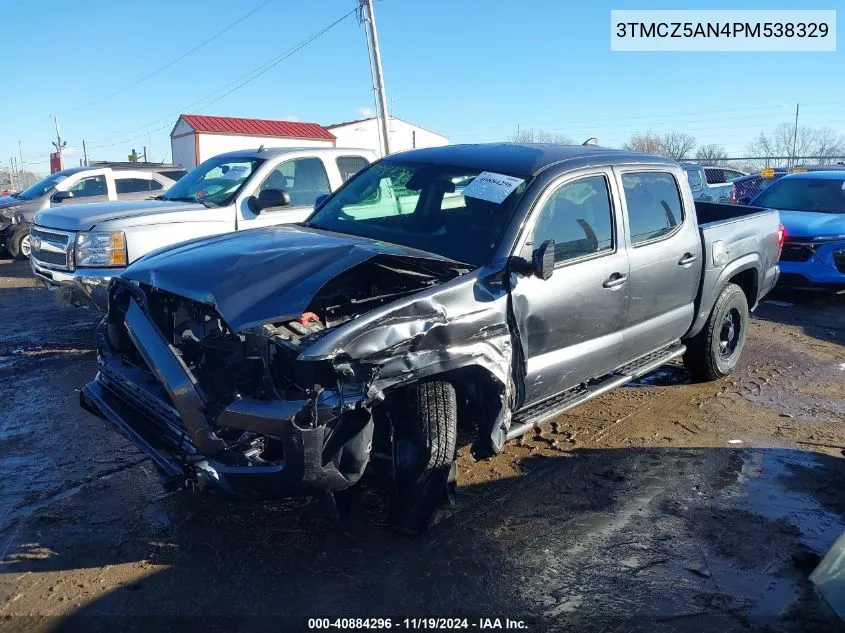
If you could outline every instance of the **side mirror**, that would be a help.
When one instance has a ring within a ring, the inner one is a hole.
[[[737,204],[742,205],[746,205],[750,204],[751,200],[751,196],[742,196],[737,200]]]
[[[290,194],[284,189],[265,189],[260,191],[258,196],[252,196],[249,200],[250,209],[258,213],[268,208],[290,206]]]
[[[53,203],[54,202],[60,203],[65,200],[74,198],[73,192],[69,191],[58,191],[53,194],[52,199]]]
[[[546,240],[533,252],[532,259],[532,265],[531,269],[533,274],[542,280],[548,280],[552,275],[554,270],[555,244],[554,240]]]
[[[323,203],[330,195],[331,194],[320,194],[322,195],[317,196],[315,200],[314,206],[315,210],[320,207]]]

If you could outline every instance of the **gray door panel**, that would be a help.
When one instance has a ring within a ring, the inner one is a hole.
[[[628,304],[623,339],[622,362],[627,362],[679,339],[690,327],[694,314],[694,305],[701,279],[702,253],[701,242],[694,216],[687,211],[693,204],[677,185],[678,178],[667,170],[618,169],[619,179],[624,198],[630,271]]]
[[[627,272],[627,256],[625,251],[576,264],[557,268],[551,278],[544,281],[534,277],[520,277],[512,293],[514,310],[518,320],[526,358],[526,405],[536,402],[592,378],[606,373],[619,365],[627,294],[627,283],[608,289],[602,285],[615,274]]]
[[[593,169],[554,181],[539,198],[530,217],[526,241],[519,251],[527,256],[546,239],[554,239],[556,264],[552,277],[544,281],[534,276],[517,275],[512,292],[512,302],[526,361],[525,404],[531,404],[610,371],[619,365],[628,292],[628,256],[623,243],[621,224],[618,220],[618,199],[611,171]]]

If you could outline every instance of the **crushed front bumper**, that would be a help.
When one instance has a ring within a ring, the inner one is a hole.
[[[110,352],[102,331],[98,335],[99,371],[94,381],[85,386],[80,395],[82,407],[110,422],[116,429],[150,457],[161,473],[166,488],[190,485],[247,501],[326,493],[345,489],[357,482],[368,463],[373,434],[373,420],[360,394],[323,391],[309,399],[261,401],[246,397],[231,403],[213,421],[208,417],[195,378],[134,298],[124,323],[150,372]],[[224,440],[217,433],[224,429],[244,437],[270,438],[281,448],[270,461],[255,453],[251,444]]]
[[[47,267],[30,257],[33,272],[49,289],[59,292],[65,300],[79,306],[92,307],[102,312],[107,311],[108,301],[108,286],[112,278],[120,274],[123,269],[79,269],[75,271],[64,271]]]

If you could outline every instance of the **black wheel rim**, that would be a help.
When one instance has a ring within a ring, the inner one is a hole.
[[[741,316],[738,309],[732,308],[726,313],[721,327],[719,339],[719,353],[721,358],[725,360],[731,358],[737,350],[741,335]]]

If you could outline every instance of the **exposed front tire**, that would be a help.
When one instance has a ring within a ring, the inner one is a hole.
[[[715,380],[726,376],[733,372],[738,362],[745,343],[749,319],[749,310],[746,296],[741,288],[735,284],[729,282],[721,292],[702,331],[686,342],[687,350],[683,359],[685,365],[697,380],[706,381]]]
[[[14,259],[29,259],[31,252],[30,239],[28,227],[22,227],[15,231],[9,239],[7,245],[7,249]]]
[[[392,511],[392,524],[402,533],[413,535],[422,533],[432,524],[438,509],[448,499],[450,485],[454,482],[457,424],[457,400],[454,387],[449,382],[433,380],[416,384],[393,395],[397,400],[391,408],[392,446],[396,495]]]

